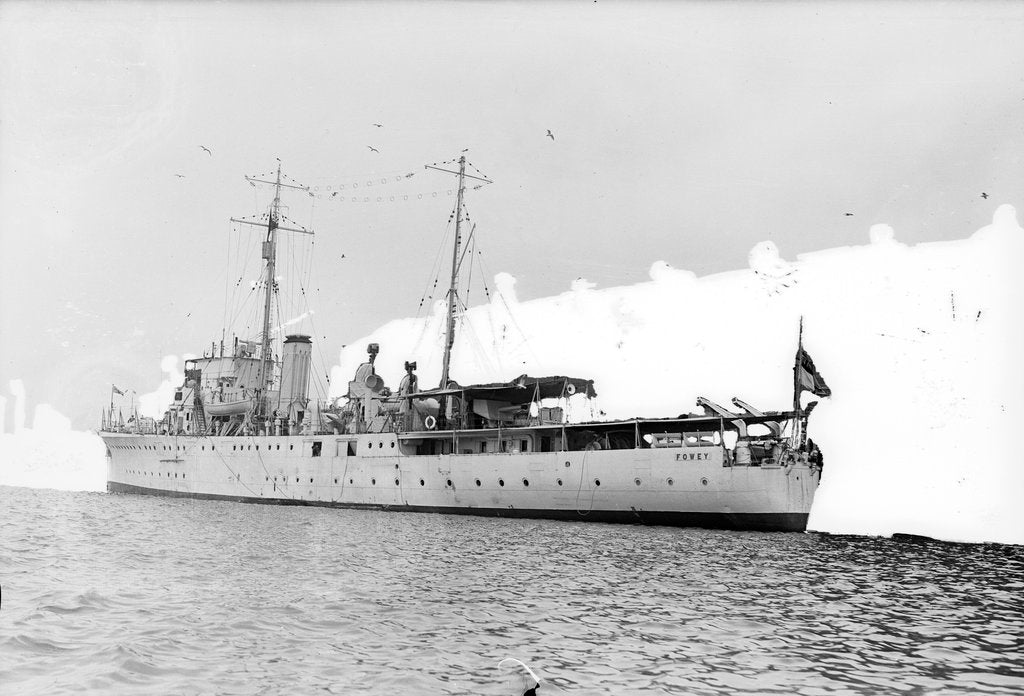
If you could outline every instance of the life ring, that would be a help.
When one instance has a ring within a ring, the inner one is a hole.
[[[437,423],[436,418],[432,415],[428,415],[424,420],[424,425],[427,430],[432,430],[436,428]]]
[[[570,383],[566,386],[565,390],[567,395],[571,396],[575,394],[576,392],[576,388],[574,384]]]

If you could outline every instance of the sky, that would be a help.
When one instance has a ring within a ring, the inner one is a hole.
[[[770,240],[787,259],[806,252],[863,244],[872,223],[889,223],[905,244],[959,239],[989,222],[998,203],[1024,205],[1024,6],[1013,3],[216,3],[0,3],[0,392],[12,403],[11,380],[21,380],[27,414],[46,404],[78,430],[96,428],[112,384],[144,394],[161,382],[163,356],[198,352],[218,338],[224,321],[227,256],[239,238],[228,219],[263,212],[267,191],[247,185],[244,176],[268,173],[280,159],[287,175],[315,189],[319,197],[289,200],[289,217],[315,230],[313,323],[295,325],[314,334],[325,360],[390,321],[416,314],[447,227],[453,180],[423,167],[461,154],[495,183],[467,193],[486,276],[510,273],[520,301],[558,295],[582,277],[601,288],[646,282],[656,260],[701,276],[746,267],[753,246]],[[16,413],[8,407],[0,430],[12,431]]]

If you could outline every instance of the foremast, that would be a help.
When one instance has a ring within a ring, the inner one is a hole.
[[[289,188],[309,192],[309,187],[282,183],[281,164],[278,160],[276,179],[272,181],[251,177],[244,177],[252,184],[261,183],[274,185],[274,198],[267,216],[266,235],[262,245],[262,257],[265,262],[265,277],[264,302],[261,337],[261,355],[257,376],[256,405],[253,415],[256,420],[262,420],[270,415],[269,393],[271,389],[274,375],[270,331],[272,302],[277,286],[275,273],[276,265],[277,231],[282,230],[312,235],[313,231],[295,227],[282,227],[280,223],[281,217],[281,188]],[[233,222],[257,226],[264,226],[262,222],[232,218]]]

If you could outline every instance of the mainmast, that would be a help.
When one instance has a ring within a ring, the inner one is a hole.
[[[464,191],[465,169],[465,155],[459,158],[458,186],[455,227],[450,285],[448,295],[446,337],[440,386],[442,389],[447,387],[449,374],[451,350],[454,343],[457,305],[458,257],[461,245],[461,234],[462,204]]]
[[[462,243],[461,234],[461,223],[463,216],[463,200],[465,188],[465,181],[467,177],[489,183],[493,182],[485,178],[465,174],[466,159],[464,154],[458,160],[459,168],[457,172],[430,165],[424,167],[458,175],[458,188],[455,218],[455,238],[453,247],[451,275],[448,296],[445,348],[444,349],[440,388],[447,389],[450,373],[450,360],[455,337],[456,314],[458,310],[458,283],[459,271],[461,266],[460,251]]]
[[[266,416],[269,409],[267,397],[273,382],[273,367],[270,330],[272,301],[276,285],[275,273],[276,263],[277,230],[283,230],[313,235],[312,231],[299,228],[280,227],[281,188],[291,188],[308,192],[308,187],[281,183],[281,165],[279,160],[274,182],[251,177],[245,179],[251,183],[273,184],[275,193],[269,212],[266,227],[266,236],[262,244],[262,258],[266,261],[265,272],[264,311],[263,311],[261,352],[257,381],[258,387],[256,416]],[[243,219],[230,218],[233,222],[262,226],[262,223]]]

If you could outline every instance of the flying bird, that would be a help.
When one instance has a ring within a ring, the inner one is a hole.
[[[548,138],[549,136],[554,142],[555,138],[550,129],[548,129],[546,134]]]
[[[372,152],[379,153],[379,151],[373,147],[371,146],[367,146]]]
[[[181,178],[185,178],[185,175],[179,174],[174,174],[175,177]]]
[[[212,156],[212,151],[208,148],[204,146],[200,145],[199,147],[203,150],[206,151],[208,155]]]
[[[853,216],[853,213],[847,212],[843,214],[846,216]]]
[[[336,197],[337,196],[339,192],[333,192],[332,195],[332,197]]]
[[[987,199],[988,198],[988,194],[986,192],[982,192],[981,195],[981,196],[983,199]]]
[[[382,124],[376,123],[372,124],[372,125],[379,128],[383,127]]]

